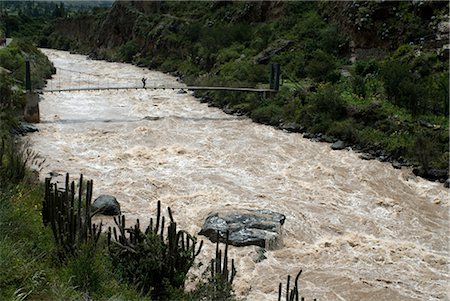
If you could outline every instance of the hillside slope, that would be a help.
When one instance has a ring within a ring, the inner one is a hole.
[[[174,73],[190,84],[246,86],[268,86],[268,65],[273,61],[282,65],[282,89],[275,98],[261,100],[258,96],[207,92],[201,95],[214,105],[224,108],[227,112],[247,115],[256,121],[295,131],[306,131],[317,139],[330,142],[341,139],[354,148],[370,153],[367,157],[393,161],[396,166],[410,163],[422,167],[415,172],[431,179],[445,179],[447,174],[432,169],[448,170],[448,45],[448,2],[385,2],[368,1],[348,2],[231,2],[125,2],[115,2],[109,11],[100,14],[59,19],[47,30],[48,36],[42,39],[43,44],[59,48],[77,50],[97,58],[127,62]]]

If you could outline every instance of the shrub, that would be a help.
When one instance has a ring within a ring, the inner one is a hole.
[[[412,156],[416,159],[424,172],[427,173],[431,166],[431,162],[432,162],[437,153],[436,144],[432,136],[426,134],[423,132],[417,136],[412,147],[411,152]]]
[[[346,105],[340,94],[340,91],[335,86],[327,85],[322,88],[320,88],[318,92],[314,94],[310,97],[310,101],[313,106],[313,111],[321,115],[325,113],[330,116],[333,120],[337,120],[342,118],[347,115]]]
[[[334,80],[336,79],[334,73],[336,66],[335,58],[331,55],[321,50],[317,50],[313,52],[312,57],[307,64],[305,68],[306,73],[311,77],[317,81]]]
[[[250,116],[254,121],[265,124],[272,125],[278,125],[280,121],[283,117],[283,108],[276,104],[272,103],[269,104],[265,106],[261,106],[252,111]]]
[[[334,122],[328,131],[328,134],[333,135],[331,136],[337,137],[345,141],[352,143],[358,143],[359,141],[359,125],[351,118],[349,118],[342,121],[340,121]]]
[[[130,41],[129,41],[120,47],[118,51],[119,55],[119,59],[123,60],[126,62],[130,62],[132,61],[135,54],[138,53],[139,49],[139,46],[136,41],[132,40]]]
[[[384,81],[384,85],[387,96],[396,105],[409,109],[415,115],[419,113],[420,109],[420,101],[423,96],[424,92],[423,86],[419,82],[419,78],[413,74],[411,67],[407,64],[397,60],[388,60],[383,65],[381,69],[381,74]]]

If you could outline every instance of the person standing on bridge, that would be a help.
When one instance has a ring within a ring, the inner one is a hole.
[[[146,80],[148,80],[144,77],[142,78],[143,88],[145,89],[146,84]]]

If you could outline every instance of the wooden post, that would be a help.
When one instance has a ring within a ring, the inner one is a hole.
[[[276,63],[272,63],[271,66],[270,79],[269,83],[270,85],[270,89],[272,89],[277,91],[279,90],[280,80],[280,64]]]
[[[280,81],[280,64],[276,63],[272,64],[272,66],[274,72],[274,76],[273,89],[277,91],[279,91]]]
[[[25,86],[27,91],[31,91],[31,77],[30,68],[30,64],[29,60],[26,60],[25,65],[26,69]]]
[[[269,85],[270,89],[272,89],[274,88],[274,81],[275,75],[274,64],[272,63],[270,67],[270,78],[269,82],[270,86]]]

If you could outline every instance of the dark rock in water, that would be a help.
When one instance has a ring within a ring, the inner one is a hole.
[[[199,99],[201,103],[208,103],[211,99],[208,97],[200,97],[200,99]]]
[[[246,209],[244,210],[239,210],[216,212],[209,214],[199,234],[206,236],[213,242],[217,242],[217,231],[219,231],[219,240],[224,242],[226,239],[226,232],[229,231],[229,244],[236,246],[243,246],[254,245],[269,249],[273,249],[278,247],[281,241],[281,227],[285,220],[285,215],[268,210],[252,210]]]
[[[161,119],[161,117],[146,116],[142,119],[146,120],[155,121]]]
[[[53,178],[54,177],[62,176],[63,175],[59,173],[54,171],[52,171],[47,174],[51,175],[49,176]]]
[[[396,169],[401,169],[402,165],[402,164],[396,161],[394,161],[393,163],[392,161],[392,166]]]
[[[181,90],[177,91],[177,94],[186,94],[187,92],[183,89],[179,89]]]
[[[302,136],[304,137],[302,138],[311,139],[315,138],[315,135],[311,133],[306,133]]]
[[[346,146],[345,142],[344,142],[340,140],[336,142],[331,145],[331,148],[334,150],[341,150],[345,148]]]
[[[446,188],[449,188],[450,186],[450,179],[447,179],[444,184],[445,189]]]
[[[120,210],[120,205],[114,196],[108,195],[101,195],[97,198],[96,198],[92,205],[91,211],[94,213],[95,212],[105,215],[113,216],[116,215],[120,215],[121,211]]]
[[[371,154],[366,153],[362,154],[358,157],[361,158],[363,160],[373,160],[376,158]]]
[[[415,168],[414,167],[413,172],[416,176],[419,176],[432,181],[441,181],[443,182],[448,179],[448,172],[447,170],[435,169],[430,169],[429,171],[425,172],[423,169],[419,168]]]
[[[319,140],[320,142],[333,143],[335,142],[335,139],[334,138],[324,134],[322,134],[319,138]]]
[[[238,111],[232,108],[226,107],[225,107],[222,109],[224,113],[231,115],[235,114],[235,113]]]
[[[15,128],[11,129],[11,133],[15,135],[21,135],[23,136],[27,134],[28,133],[36,132],[40,130],[35,126],[32,124],[24,122],[22,122]]]
[[[447,170],[435,169],[430,169],[426,175],[426,179],[427,178],[431,180],[439,180],[444,179],[444,180],[448,179],[448,172]]]
[[[293,132],[297,133],[302,132],[302,128],[296,123],[283,123],[280,125],[280,129],[285,130],[289,132]]]

